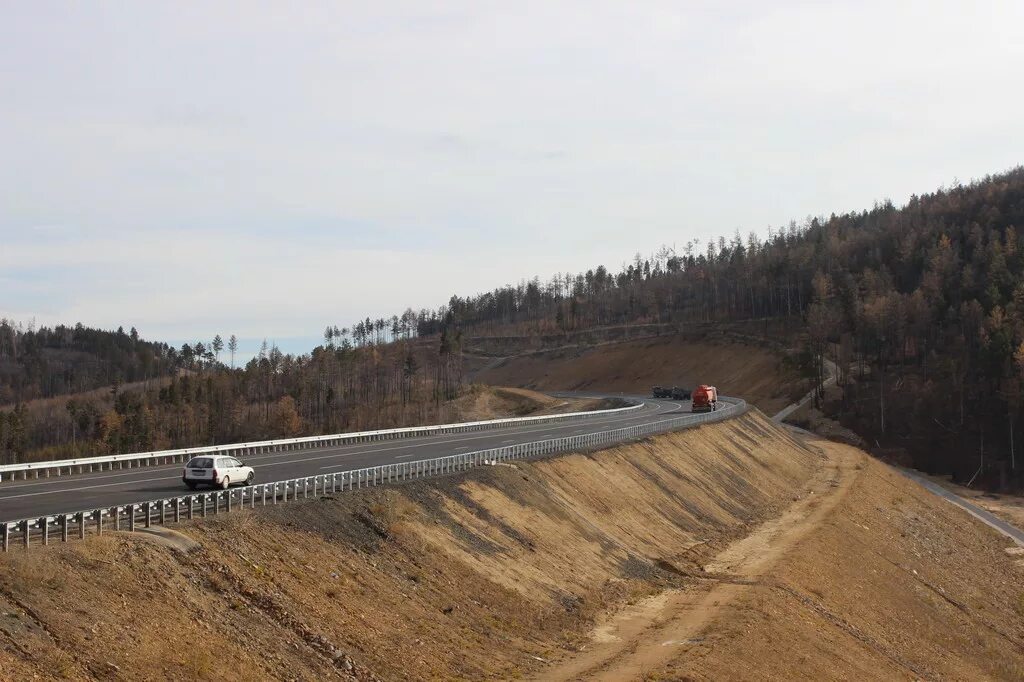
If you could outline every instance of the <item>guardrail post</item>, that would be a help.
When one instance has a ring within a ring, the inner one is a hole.
[[[151,508],[151,504],[152,503],[148,502],[143,503],[144,515],[144,528],[150,528],[152,519]]]
[[[128,515],[129,527],[129,532],[134,532],[135,528],[136,504],[128,504],[126,510]]]
[[[263,484],[262,486],[261,484],[262,494],[262,506],[266,507],[267,495],[267,484]]]
[[[160,525],[166,525],[165,508],[165,501],[161,499],[158,503],[159,521]]]
[[[101,536],[103,531],[103,509],[97,509],[92,513],[94,513],[96,522],[96,532],[98,536]]]
[[[84,540],[85,538],[85,524],[86,526],[85,512],[79,512],[76,516],[76,520],[79,526],[79,539]]]
[[[45,516],[40,518],[39,522],[41,530],[42,539],[42,543],[44,546],[48,545],[48,517]]]
[[[218,515],[219,511],[219,503],[220,493],[216,491],[212,493],[213,499],[213,515]]]
[[[31,528],[29,520],[25,520],[21,521],[22,530],[23,534],[23,544],[25,549],[28,549],[30,545],[30,536]]]
[[[303,499],[308,498],[308,489],[309,479],[308,477],[303,479]]]
[[[180,520],[180,498],[172,498],[171,501],[174,507],[173,515],[174,523],[178,523]]]
[[[5,553],[9,552],[10,534],[9,523],[5,522],[0,524],[0,548]]]
[[[110,507],[110,512],[113,517],[114,521],[114,528],[115,532],[120,531],[120,509],[118,506]]]
[[[199,495],[199,497],[202,505],[201,510],[201,517],[206,519],[207,515],[207,496],[206,492]]]
[[[331,476],[332,483],[331,484],[332,489],[332,493],[336,493],[337,491],[337,473],[332,473]]]
[[[229,489],[225,491],[226,497],[226,512],[231,512],[232,491]]]

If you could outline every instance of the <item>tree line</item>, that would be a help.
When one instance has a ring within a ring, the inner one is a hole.
[[[1019,231],[1024,222],[1024,167],[913,197],[901,208],[886,200],[866,210],[811,218],[769,231],[765,239],[755,233],[686,244],[679,250],[664,247],[648,257],[637,256],[614,271],[601,265],[581,273],[557,274],[544,282],[536,278],[471,296],[454,296],[440,309],[419,315],[418,334],[426,336],[444,324],[456,324],[467,336],[549,334],[612,325],[647,323],[764,323],[796,348],[795,362],[819,383],[825,378],[828,363],[836,363],[843,398],[832,411],[876,445],[906,448],[918,467],[1003,486],[1024,484],[1020,454],[1024,369],[1024,248]]]
[[[174,349],[166,344],[142,340],[134,327],[127,333],[121,327],[115,332],[90,328],[80,324],[73,326],[38,327],[0,318],[0,405],[8,404],[91,390],[101,386],[147,380],[172,373],[179,365]]]
[[[876,445],[906,447],[918,467],[1000,485],[1024,483],[1018,456],[1024,374],[1024,259],[1018,229],[1024,222],[1024,168],[911,198],[903,207],[884,200],[868,210],[810,218],[759,234],[685,243],[680,250],[665,247],[613,270],[601,265],[580,273],[559,273],[545,281],[535,278],[472,296],[452,296],[444,306],[325,328],[323,345],[306,355],[285,355],[271,345],[239,369],[222,341],[131,352],[134,334],[119,332],[95,345],[116,348],[114,361],[101,369],[55,372],[44,343],[35,354],[49,363],[45,371],[18,360],[18,380],[8,380],[13,355],[25,356],[27,334],[0,327],[0,387],[17,385],[24,395],[56,395],[60,389],[130,381],[130,377],[163,376],[164,385],[140,391],[115,391],[91,407],[76,405],[52,433],[30,426],[27,408],[8,409],[0,426],[0,445],[6,457],[23,455],[26,448],[63,447],[81,437],[94,448],[136,448],[284,435],[294,428],[316,433],[426,419],[462,390],[462,348],[465,337],[565,333],[611,325],[759,323],[797,350],[795,360],[819,384],[834,362],[843,399],[828,408]]]
[[[233,335],[225,345],[217,335],[211,343],[184,344],[180,349],[161,347],[162,367],[173,370],[146,382],[123,383],[118,374],[112,385],[90,391],[26,402],[22,400],[0,411],[0,463],[140,451],[421,424],[453,416],[452,402],[464,391],[461,338],[456,330],[431,340],[405,339],[357,346],[346,338],[317,347],[309,354],[289,355],[265,341],[259,352],[242,367],[233,367],[237,343]]]

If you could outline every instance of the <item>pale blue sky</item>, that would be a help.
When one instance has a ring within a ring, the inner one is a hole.
[[[225,335],[274,339],[290,350],[305,350],[326,324],[427,306],[519,279],[605,264],[612,267],[662,244],[756,230],[812,215],[861,208],[1020,164],[1020,117],[1024,104],[1024,2],[871,2],[687,3],[683,2],[87,3],[0,0],[0,316],[111,327],[135,325],[146,337],[179,340]]]

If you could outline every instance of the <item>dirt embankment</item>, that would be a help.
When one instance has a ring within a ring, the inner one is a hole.
[[[777,515],[797,495],[820,459],[760,416],[753,414],[724,424],[692,430],[591,455],[576,455],[529,464],[482,468],[462,478],[441,479],[222,516],[178,528],[200,547],[184,554],[136,536],[116,535],[0,558],[0,669],[14,679],[33,675],[120,679],[319,679],[354,672],[360,679],[504,679],[541,672],[553,661],[586,646],[596,616],[627,602],[686,583],[679,570],[693,570],[761,520]]]
[[[471,385],[466,394],[453,401],[452,406],[458,417],[455,421],[471,421],[495,419],[511,417],[536,416],[595,410],[621,406],[616,402],[602,399],[555,398],[540,392],[519,388],[477,385]]]
[[[716,385],[723,394],[742,396],[767,414],[773,414],[791,402],[794,397],[806,392],[797,379],[782,366],[781,356],[776,352],[751,345],[725,342],[715,343],[700,342],[678,335],[645,340],[534,353],[501,359],[477,359],[471,366],[474,381],[485,384],[523,387],[540,390],[588,390],[647,394],[653,385],[676,385],[691,388],[700,383]]]
[[[700,679],[1019,679],[1024,678],[1024,572],[1016,546],[947,502],[937,498],[887,466],[848,446],[821,441],[817,443],[840,467],[837,484],[842,492],[832,509],[796,544],[722,610],[718,623],[667,663],[650,668],[649,678],[674,679],[684,676]]]
[[[141,537],[111,534],[82,543],[0,557],[0,671],[10,678],[114,679],[540,679],[1021,679],[1024,644],[1024,566],[1002,537],[857,449],[824,441],[803,441],[754,412],[738,419],[592,454],[480,469],[465,475],[221,516],[179,528],[198,547],[185,553]]]

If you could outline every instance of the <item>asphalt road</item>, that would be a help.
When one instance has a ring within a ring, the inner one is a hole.
[[[245,458],[245,463],[256,469],[256,482],[270,482],[464,453],[564,436],[597,432],[665,419],[670,415],[690,412],[689,402],[640,398],[644,405],[638,410],[571,421],[561,424],[529,424],[492,430],[347,445],[335,447],[256,455]],[[182,463],[125,470],[107,471],[45,479],[0,483],[0,522],[162,499],[190,493],[181,480]]]
[[[896,467],[902,474],[918,483],[934,494],[960,507],[976,518],[1014,541],[1020,546],[1024,546],[1024,532],[993,514],[920,475],[913,471],[900,467]]]

